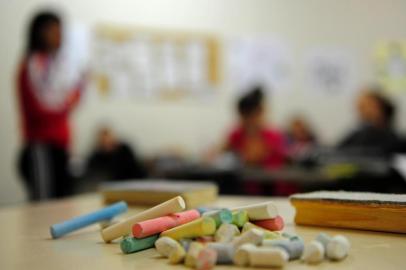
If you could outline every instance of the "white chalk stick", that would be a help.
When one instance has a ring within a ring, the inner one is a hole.
[[[243,210],[247,211],[248,217],[250,221],[259,220],[272,219],[278,216],[278,212],[276,206],[271,202],[265,202],[263,203],[253,204],[251,205],[232,208],[231,211]]]
[[[286,264],[289,259],[289,255],[284,249],[276,247],[257,247],[248,251],[250,266],[259,267],[282,267]]]
[[[234,237],[239,235],[240,233],[240,231],[236,225],[232,224],[228,224],[224,223],[218,228],[215,234],[215,241],[218,242],[224,242],[222,243],[231,242],[234,238]]]
[[[149,209],[135,215],[123,221],[108,227],[102,230],[101,233],[102,237],[105,242],[109,242],[120,237],[131,233],[132,227],[135,223],[146,220],[159,217],[181,211],[185,209],[185,202],[181,196],[176,197]]]
[[[322,243],[318,241],[315,240],[310,242],[310,243],[306,245],[303,253],[302,260],[310,264],[317,264],[324,260],[325,253],[325,249]]]
[[[253,244],[249,243],[242,245],[236,249],[233,256],[233,263],[239,266],[246,266],[250,265],[250,261],[249,252],[257,247]]]
[[[326,254],[329,259],[334,260],[341,260],[345,258],[348,254],[350,248],[350,244],[349,240],[345,237],[341,235],[337,235],[332,238],[332,240],[328,242],[326,250]]]
[[[175,249],[177,245],[180,245],[177,241],[169,237],[160,237],[155,243],[155,247],[158,253],[165,257],[169,257],[170,253]]]
[[[264,233],[260,230],[254,228],[245,232],[239,236],[234,238],[232,242],[231,242],[235,249],[244,244],[249,243],[256,245],[258,245],[262,243],[264,235]]]

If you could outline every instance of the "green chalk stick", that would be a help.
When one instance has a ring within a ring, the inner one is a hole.
[[[248,222],[248,216],[247,211],[243,210],[239,210],[241,211],[236,211],[232,213],[232,223],[238,227],[240,228],[243,227],[246,222]]]
[[[158,235],[153,235],[148,237],[139,239],[131,237],[127,237],[123,239],[120,243],[120,246],[123,253],[127,254],[132,253],[146,249],[151,248],[154,246],[156,240],[158,239],[159,235],[157,234]]]
[[[226,223],[231,223],[232,221],[232,214],[230,210],[226,209],[222,209],[215,213],[215,214],[209,216],[215,220],[216,226],[217,228],[220,227],[221,224]]]

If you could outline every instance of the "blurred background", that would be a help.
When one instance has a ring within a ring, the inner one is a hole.
[[[107,1],[16,1],[0,2],[0,60],[0,201],[1,205],[65,196],[94,190],[100,181],[136,178],[157,178],[211,180],[219,183],[221,193],[259,195],[288,195],[295,192],[319,189],[345,189],[404,193],[406,183],[402,174],[406,171],[403,136],[406,130],[406,2],[401,0],[384,1],[266,0],[195,0],[161,1],[157,0]]]

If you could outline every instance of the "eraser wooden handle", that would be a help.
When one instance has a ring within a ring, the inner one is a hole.
[[[181,196],[176,197],[171,199],[151,208],[133,216],[121,222],[108,227],[101,231],[102,238],[105,242],[109,242],[122,236],[127,235],[131,233],[132,227],[135,223],[150,219],[152,219],[184,210],[186,206],[185,202]]]
[[[243,210],[247,211],[248,217],[250,221],[269,219],[272,219],[279,215],[276,206],[271,202],[265,202],[263,203],[253,204],[251,205],[233,208],[230,210],[233,211]]]
[[[184,238],[194,238],[202,236],[213,235],[216,230],[216,224],[213,218],[208,217],[204,217],[171,229],[161,233],[161,236],[167,236],[177,240]]]
[[[125,212],[129,209],[126,203],[122,201],[111,205],[94,212],[76,217],[71,219],[51,226],[50,229],[51,236],[55,239],[71,232],[87,226],[95,223],[112,219],[115,216]]]
[[[172,228],[192,221],[200,217],[200,213],[194,209],[161,217],[147,220],[139,222],[133,225],[132,230],[133,236],[137,238],[141,238],[160,233],[164,231]]]

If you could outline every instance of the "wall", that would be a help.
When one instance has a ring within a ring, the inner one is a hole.
[[[305,1],[283,0],[182,0],[172,1],[142,0],[88,1],[70,0],[58,2],[72,18],[89,25],[105,22],[145,26],[165,29],[194,30],[212,33],[224,38],[236,36],[255,35],[277,35],[285,39],[293,48],[295,62],[299,65],[305,51],[313,46],[343,46],[354,50],[354,60],[358,66],[358,81],[363,82],[373,81],[373,72],[371,60],[371,50],[376,42],[383,39],[398,39],[406,37],[406,1],[397,1],[361,0],[355,1],[311,0]],[[200,102],[187,101],[174,103],[162,102],[116,101],[84,102],[72,118],[75,131],[74,153],[83,155],[89,147],[95,126],[106,118],[120,131],[122,135],[138,145],[142,152],[150,154],[169,145],[182,144],[188,153],[196,153],[211,143],[215,142],[232,121],[232,90],[229,83],[224,82],[216,99]],[[29,1],[15,0],[0,2],[0,37],[1,41],[0,60],[0,204],[23,201],[24,195],[15,170],[14,164],[19,146],[18,116],[15,101],[13,81],[17,63],[22,50],[25,25],[29,16],[35,8],[49,2],[35,0]],[[326,98],[321,95],[308,95],[308,89],[304,89],[303,75],[299,72],[296,76],[292,91],[287,94],[275,96],[272,101],[272,120],[278,124],[283,123],[292,112],[301,111],[311,117],[324,142],[334,143],[353,122],[353,97],[349,95]],[[405,95],[396,98],[401,105],[406,104]],[[399,127],[406,130],[406,122],[399,121]],[[406,116],[406,110],[401,108],[400,119]]]

